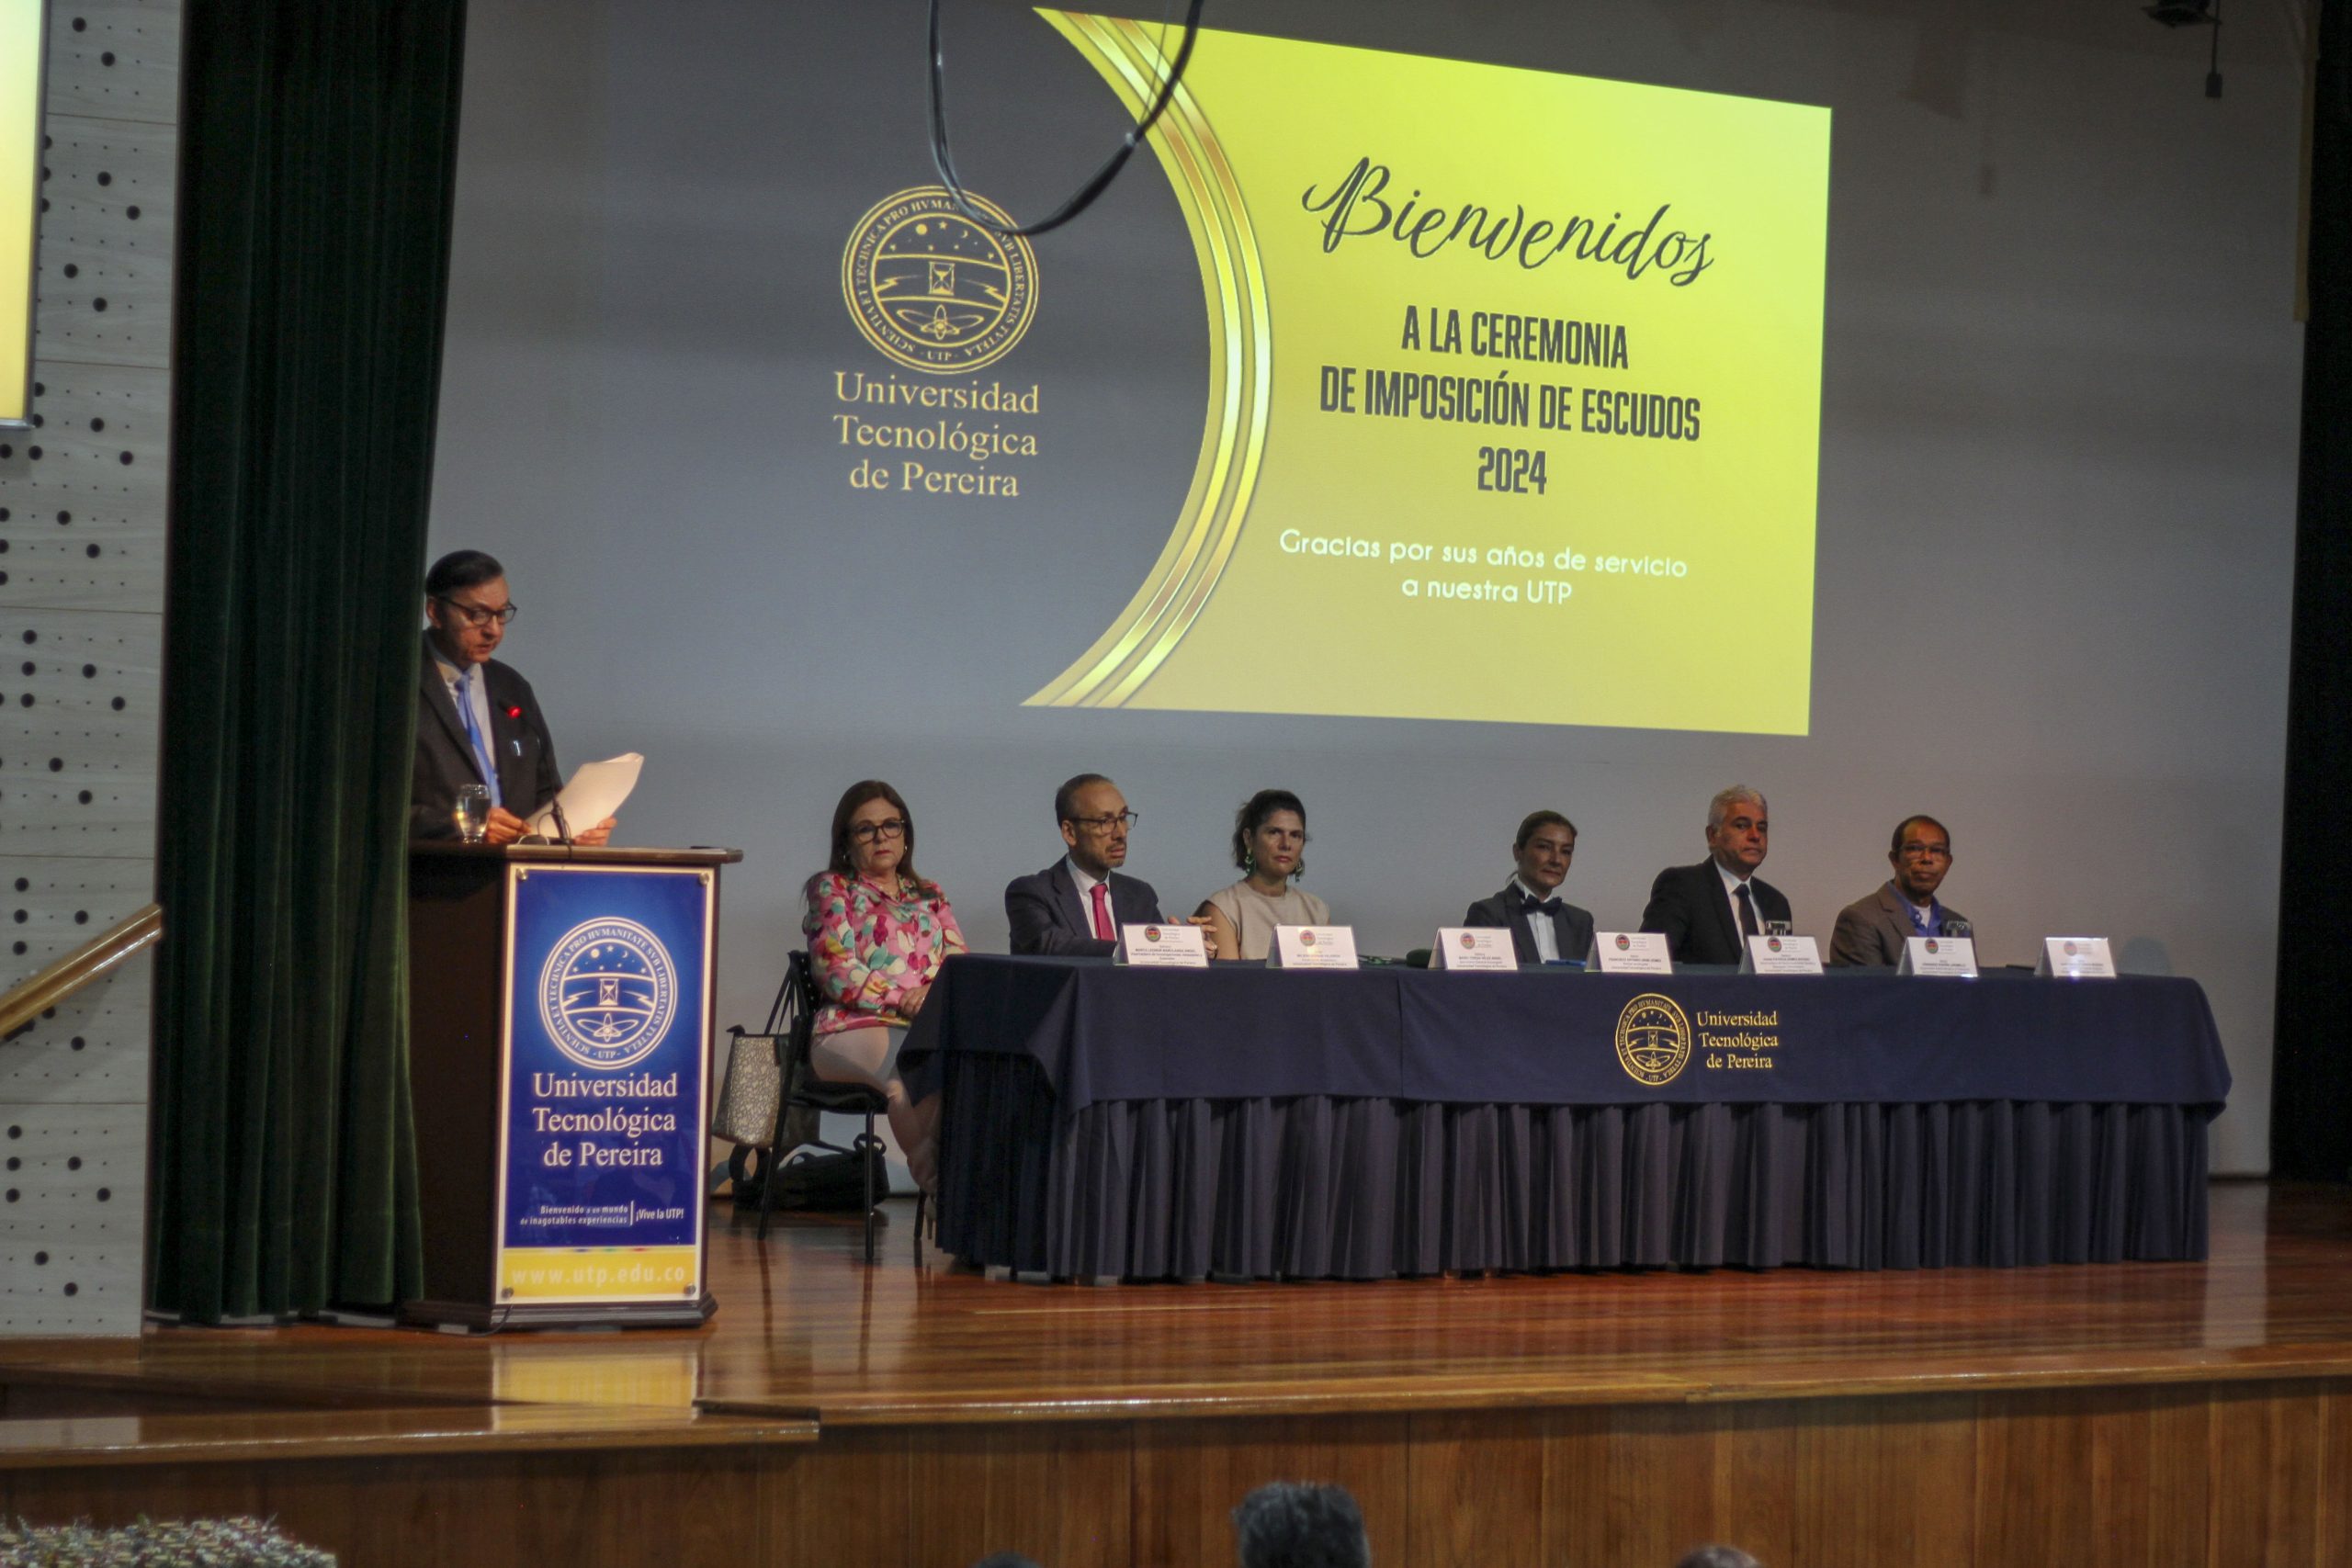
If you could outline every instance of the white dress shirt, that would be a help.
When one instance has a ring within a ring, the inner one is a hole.
[[[1550,916],[1539,909],[1527,911],[1522,918],[1527,921],[1540,961],[1546,963],[1560,962],[1555,922]],[[1559,896],[1555,892],[1549,896],[1539,894],[1515,874],[1511,884],[1527,897],[1539,904]]]

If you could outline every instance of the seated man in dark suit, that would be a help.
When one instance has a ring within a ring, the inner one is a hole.
[[[1888,858],[1895,874],[1887,884],[1840,911],[1832,937],[1830,962],[1843,965],[1894,965],[1900,962],[1908,937],[1943,937],[1953,923],[1967,925],[1965,917],[1937,901],[1936,894],[1953,860],[1949,832],[1933,818],[1916,814],[1896,826]]]
[[[1063,784],[1055,795],[1055,812],[1069,853],[1045,870],[1015,879],[1004,891],[1013,953],[1106,956],[1115,952],[1120,926],[1130,924],[1168,924],[1150,885],[1119,872],[1127,853],[1129,831],[1137,818],[1114,784],[1102,774],[1082,773]]]
[[[514,843],[526,832],[526,818],[553,799],[563,784],[549,735],[530,684],[512,668],[492,658],[515,612],[500,562],[482,551],[462,550],[447,555],[432,566],[425,581],[427,629],[424,632],[409,829],[412,839],[456,839],[455,805],[460,786],[486,784],[491,795],[486,840],[496,845]],[[605,844],[616,822],[610,818],[576,832],[576,843]]]
[[[1710,804],[1706,833],[1711,856],[1695,866],[1668,868],[1657,875],[1639,929],[1668,935],[1670,954],[1676,964],[1736,964],[1742,959],[1745,936],[1764,934],[1763,922],[1792,920],[1786,897],[1753,874],[1768,854],[1769,813],[1764,797],[1751,788],[1737,784],[1718,794]]]
[[[1468,927],[1510,929],[1520,964],[1589,960],[1595,925],[1591,914],[1557,896],[1572,861],[1577,832],[1572,822],[1557,811],[1539,810],[1523,818],[1512,847],[1518,868],[1512,881],[1498,894],[1471,905],[1462,922]]]

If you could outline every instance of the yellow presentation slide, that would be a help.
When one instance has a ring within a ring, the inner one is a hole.
[[[29,415],[32,284],[41,134],[40,103],[42,0],[0,0],[0,423],[26,422]]]
[[[1207,307],[1211,366],[1200,459],[1159,560],[1115,622],[1033,705],[1373,716],[1804,734],[1808,723],[1830,113],[1828,109],[1233,33],[1203,31],[1176,99],[1149,139],[1185,217]],[[1042,15],[1138,110],[1164,78],[1174,29],[1055,10]]]

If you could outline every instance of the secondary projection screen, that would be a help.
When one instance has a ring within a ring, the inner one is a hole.
[[[27,423],[30,416],[33,287],[41,153],[41,92],[45,0],[0,0],[0,427]]]

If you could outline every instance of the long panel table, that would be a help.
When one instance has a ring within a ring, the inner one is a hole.
[[[1204,972],[1120,968],[1104,960],[960,955],[948,961],[899,1057],[910,1094],[942,1093],[939,1244],[967,1261],[1063,1279],[1360,1278],[1498,1270],[1786,1265],[1871,1269],[2199,1258],[2206,1252],[2207,1124],[2224,1104],[2231,1080],[2202,988],[2178,977],[2066,982],[1996,971],[1976,981],[1897,977],[1886,970],[1771,978],[1708,971],[1635,978],[1547,970],[1475,975],[1385,967],[1331,974],[1220,964]]]

